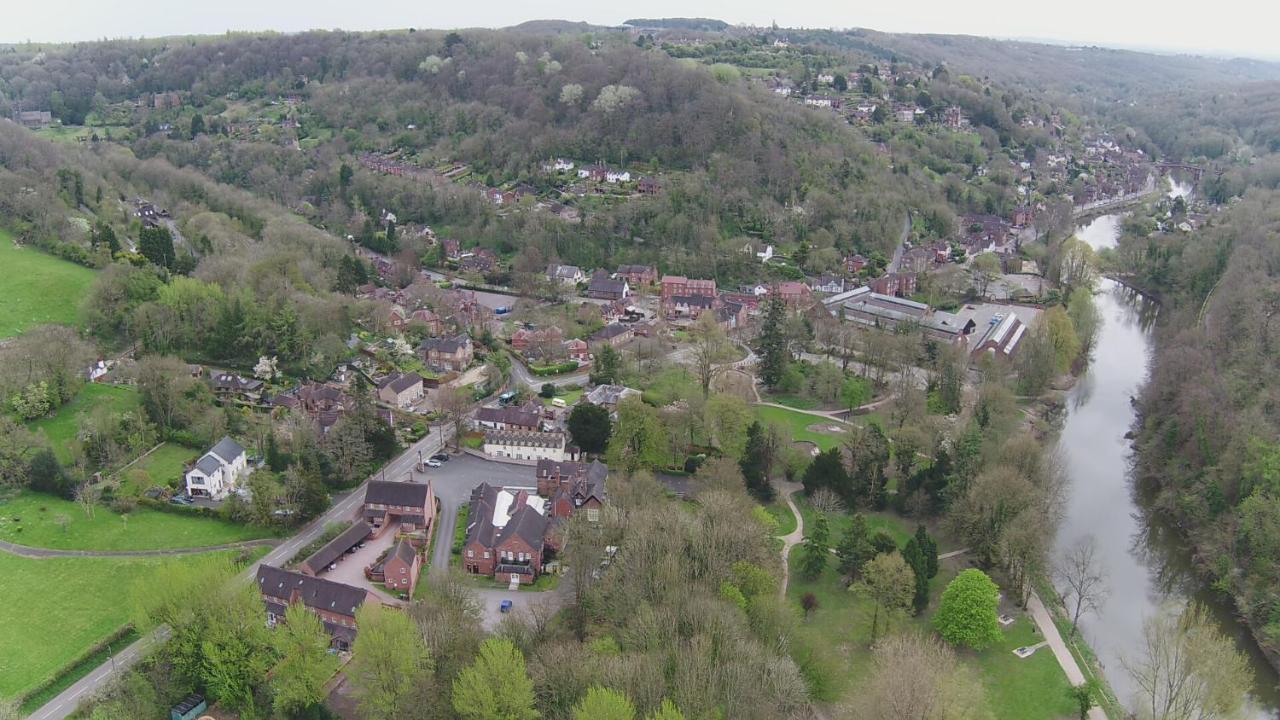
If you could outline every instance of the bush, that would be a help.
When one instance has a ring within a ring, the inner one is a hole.
[[[577,361],[570,360],[562,363],[542,366],[530,366],[530,372],[534,375],[540,377],[555,375],[571,372],[578,369],[579,365]]]
[[[557,389],[555,384],[551,383],[544,383],[541,387],[539,394],[541,397],[549,399],[555,397]]]
[[[969,569],[962,572],[949,583],[942,596],[938,610],[933,619],[934,626],[942,637],[953,645],[962,645],[976,650],[980,650],[1000,640],[1002,636],[998,619],[998,587],[985,573],[976,569]]]

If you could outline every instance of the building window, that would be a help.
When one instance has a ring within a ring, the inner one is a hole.
[[[589,508],[587,511],[587,516],[589,521],[593,522],[597,522],[599,519],[599,508]]]
[[[473,558],[474,556],[474,551],[472,550],[468,550],[467,553],[467,557],[469,558]]]
[[[490,559],[490,552],[488,551],[484,551],[483,554],[483,558],[486,559]]]

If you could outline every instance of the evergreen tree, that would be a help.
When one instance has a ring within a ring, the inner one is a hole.
[[[757,349],[760,356],[760,378],[768,388],[775,388],[783,377],[789,360],[786,335],[786,305],[780,296],[776,295],[767,302],[766,312],[757,344]]]
[[[173,268],[176,257],[172,236],[169,230],[164,227],[142,228],[139,237],[139,252],[155,265],[168,269]]]
[[[839,560],[839,569],[842,574],[848,577],[859,576],[865,563],[874,557],[876,553],[872,545],[864,516],[860,512],[853,515],[851,524],[837,547],[837,556]]]
[[[197,112],[192,118],[190,128],[190,134],[192,139],[205,132],[205,124],[203,116]]]
[[[567,427],[574,442],[585,452],[596,453],[605,452],[612,432],[612,422],[609,411],[605,407],[583,402],[576,405],[568,418]]]
[[[602,343],[595,352],[595,369],[590,375],[590,381],[595,384],[613,384],[616,380],[621,360],[617,350],[607,343]]]
[[[939,568],[937,541],[929,535],[925,526],[920,523],[914,536],[919,545],[923,555],[925,562],[927,577],[931,579],[937,575]]]
[[[829,548],[829,526],[824,513],[817,513],[813,528],[805,538],[800,557],[800,569],[803,575],[811,579],[817,578],[826,569],[830,555]]]
[[[913,604],[916,614],[922,612],[928,604],[929,586],[929,577],[927,573],[927,565],[922,548],[914,536],[908,542],[902,553],[903,558],[912,570],[914,577],[914,589]]]
[[[811,495],[819,489],[828,488],[835,492],[842,497],[848,497],[851,489],[851,483],[849,475],[844,466],[839,448],[831,448],[818,454],[806,469],[802,477],[802,484],[806,493]]]
[[[756,420],[747,429],[747,441],[740,465],[748,491],[761,503],[769,503],[774,499],[775,493],[769,478],[769,472],[772,465],[774,449],[772,440],[764,427]]]

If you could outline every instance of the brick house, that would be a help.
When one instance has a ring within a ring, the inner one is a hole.
[[[424,341],[418,348],[419,355],[428,366],[441,367],[458,372],[466,369],[474,359],[474,349],[471,337],[463,333],[452,337],[432,338]]]
[[[680,296],[686,297],[697,296],[714,298],[717,293],[715,279],[691,279],[681,276],[675,276],[667,275],[662,278],[661,296],[664,306],[669,298]]]
[[[630,295],[630,288],[627,280],[611,278],[605,270],[597,270],[592,276],[587,291],[587,296],[595,299],[612,300],[624,299]]]
[[[551,518],[568,518],[574,511],[582,510],[588,512],[588,519],[594,522],[599,519],[599,510],[607,501],[606,483],[609,468],[598,460],[591,463],[571,462],[556,462],[544,460],[538,463],[535,473],[539,495],[551,498]]]
[[[509,341],[513,349],[523,354],[527,352],[534,347],[544,348],[562,344],[564,337],[564,333],[559,327],[551,326],[542,329],[534,330],[522,328],[515,331]]]
[[[257,568],[256,581],[266,609],[268,625],[273,627],[284,620],[286,609],[298,602],[319,618],[332,639],[331,647],[340,651],[349,651],[357,635],[356,611],[367,602],[378,602],[377,597],[367,590],[262,564]]]
[[[617,278],[625,280],[632,286],[651,285],[657,281],[657,272],[654,267],[645,265],[620,265],[616,273]]]
[[[586,363],[591,361],[591,354],[587,342],[580,339],[572,339],[564,342],[563,346],[565,354],[570,359],[582,363]]]
[[[367,485],[361,515],[369,524],[376,535],[391,524],[398,522],[402,532],[424,531],[429,528],[435,514],[435,498],[430,480],[424,483],[377,480],[370,480]]]
[[[400,592],[411,597],[414,591],[420,573],[422,559],[416,548],[407,540],[401,539],[392,548],[380,565],[371,569],[371,576],[382,575],[382,581],[388,589]]]
[[[417,323],[423,325],[431,336],[436,336],[442,334],[443,330],[443,323],[438,314],[429,309],[420,309],[413,312],[409,319],[411,323]]]
[[[235,399],[255,403],[261,400],[264,387],[263,381],[255,378],[248,378],[232,373],[214,373],[210,379],[211,388],[216,396],[223,399]]]
[[[618,323],[612,323],[605,326],[595,333],[591,335],[590,340],[593,343],[606,343],[616,348],[626,343],[634,337],[633,329],[629,326]]]
[[[785,281],[770,287],[768,293],[769,297],[778,296],[790,307],[795,308],[806,305],[811,299],[812,293],[808,285],[802,282],[794,281]]]
[[[715,296],[694,295],[696,296],[673,296],[663,302],[664,315],[670,319],[685,318],[696,320],[702,313],[712,310],[716,304]]]
[[[471,494],[469,520],[463,552],[463,566],[468,573],[490,576],[502,582],[533,583],[542,572],[549,522],[542,510],[544,500],[524,489],[500,489],[482,482]]]
[[[873,292],[883,295],[902,297],[909,297],[915,293],[917,284],[915,273],[908,272],[906,273],[889,273],[873,280],[869,284]]]
[[[382,380],[378,385],[378,396],[381,401],[403,409],[410,407],[425,397],[425,389],[422,377],[415,373],[395,373]]]
[[[484,407],[476,410],[475,421],[477,426],[484,429],[505,431],[510,430],[517,430],[536,431],[540,429],[540,414],[533,411],[515,407]]]

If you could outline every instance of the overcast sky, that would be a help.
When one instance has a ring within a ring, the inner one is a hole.
[[[295,31],[319,28],[342,29],[501,27],[532,19],[557,18],[612,25],[631,17],[708,16],[732,23],[833,28],[863,27],[896,32],[954,33],[1139,48],[1280,59],[1280,45],[1276,39],[1280,8],[1276,0],[1073,0],[1069,2],[1014,0],[739,0],[731,3],[706,0],[650,0],[628,3],[593,0],[480,0],[469,2],[429,0],[201,0],[0,0],[0,42],[93,40],[103,38],[221,33],[227,30],[264,30]]]

